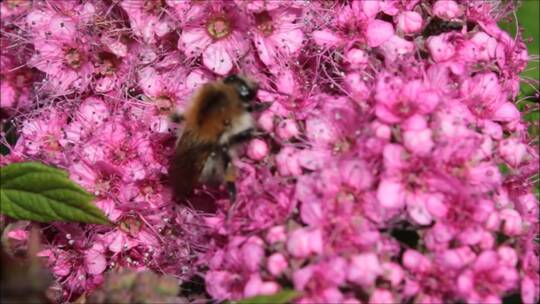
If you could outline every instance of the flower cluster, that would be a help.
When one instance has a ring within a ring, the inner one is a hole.
[[[2,139],[11,152],[0,159],[2,164],[34,159],[67,169],[72,179],[96,195],[95,203],[115,224],[114,228],[90,225],[54,224],[43,228],[49,245],[41,252],[62,288],[56,300],[71,300],[100,286],[107,270],[119,266],[159,271],[187,279],[195,275],[203,275],[208,295],[215,300],[240,299],[290,288],[303,292],[297,303],[383,303],[402,302],[427,303],[455,301],[497,303],[510,294],[519,293],[524,303],[535,303],[539,298],[539,205],[533,191],[534,174],[539,170],[539,156],[516,104],[520,78],[529,58],[521,36],[512,37],[497,24],[516,9],[507,1],[409,0],[329,1],[273,0],[197,1],[156,0],[28,1],[6,0],[2,4],[0,75],[2,115],[15,123],[20,137],[14,145]],[[167,119],[170,113],[184,108],[200,84],[237,72],[252,76],[259,84],[258,100],[272,103],[270,108],[256,117],[261,135],[249,142],[234,163],[238,169],[237,201],[233,204],[221,194],[198,188],[188,204],[175,204],[167,180],[167,170],[178,127]],[[26,235],[23,228],[11,233],[21,243]],[[211,204],[216,212],[204,213],[198,207]]]

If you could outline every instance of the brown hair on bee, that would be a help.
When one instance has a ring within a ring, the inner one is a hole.
[[[175,197],[186,198],[198,183],[211,184],[226,182],[228,191],[232,201],[235,200],[236,192],[234,184],[235,180],[235,172],[232,162],[236,146],[250,139],[255,131],[255,122],[251,115],[252,112],[266,109],[269,104],[253,102],[257,91],[257,84],[243,77],[236,75],[232,75],[222,80],[203,85],[194,96],[186,112],[182,115],[178,115],[172,119],[184,123],[177,141],[176,150],[170,165],[169,174]]]

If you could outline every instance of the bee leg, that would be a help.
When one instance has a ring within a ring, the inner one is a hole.
[[[261,112],[269,108],[272,104],[273,103],[267,102],[260,102],[262,103],[257,103],[251,104],[247,106],[247,111],[250,112]]]
[[[223,163],[225,167],[225,174],[224,178],[226,183],[226,187],[230,198],[231,206],[228,212],[227,218],[230,219],[235,208],[236,204],[236,189],[235,185],[236,175],[236,171],[234,166],[231,160],[231,158],[228,152],[228,147],[223,145],[222,150],[222,155]]]
[[[229,140],[229,145],[233,145],[241,143],[246,141],[252,138],[254,130],[251,128],[246,130],[232,136]]]
[[[234,166],[232,163],[231,158],[228,152],[228,148],[227,146],[223,146],[221,151],[222,155],[223,164],[225,168],[225,170],[224,179],[226,183],[226,187],[230,197],[231,202],[234,203],[234,202],[236,198],[236,190],[235,186],[236,174]]]

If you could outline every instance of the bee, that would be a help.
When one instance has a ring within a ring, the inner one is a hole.
[[[429,20],[422,33],[423,37],[433,36],[452,31],[458,31],[462,29],[464,25],[463,23],[459,22],[450,21],[446,21],[437,17],[434,17]]]
[[[232,203],[236,200],[236,190],[235,185],[236,173],[232,161],[236,156],[238,147],[253,137],[255,132],[255,121],[251,113],[261,111],[269,107],[270,103],[255,103],[254,101],[258,88],[256,83],[244,77],[237,75],[231,75],[222,80],[205,84],[196,92],[190,104],[184,114],[175,114],[172,119],[183,124],[177,141],[175,150],[169,170],[169,175],[175,198],[186,198],[192,191],[197,184],[206,184],[213,185],[226,183],[226,188]]]

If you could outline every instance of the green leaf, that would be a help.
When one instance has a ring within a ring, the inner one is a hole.
[[[0,168],[0,213],[20,220],[31,220],[41,222],[62,221],[104,224],[111,224],[104,213],[91,202],[94,198],[91,194],[69,179],[67,172],[35,162],[27,162],[25,163],[16,163]]]
[[[510,172],[510,170],[508,166],[505,163],[502,163],[498,164],[498,165],[500,173],[504,176],[509,174]]]
[[[301,295],[300,293],[294,290],[284,290],[272,295],[261,296],[257,296],[245,299],[234,303],[243,304],[284,304],[289,303],[293,300]]]

